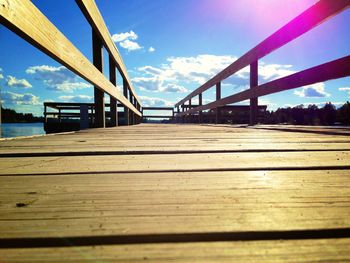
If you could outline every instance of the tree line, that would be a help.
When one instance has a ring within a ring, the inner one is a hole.
[[[24,113],[17,113],[15,110],[11,109],[1,108],[1,119],[2,123],[26,123],[43,122],[45,118],[41,117],[35,117],[32,113],[28,113],[22,114]]]
[[[267,111],[261,114],[260,122],[266,124],[278,124],[282,123],[298,125],[350,125],[350,103],[346,102],[342,107],[337,108],[330,102],[320,108],[316,105],[310,105],[306,107],[304,105],[300,105],[293,107],[283,108],[279,108],[275,111]]]

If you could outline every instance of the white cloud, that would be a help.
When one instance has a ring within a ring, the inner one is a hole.
[[[2,102],[6,105],[41,105],[42,103],[41,101],[40,103],[39,97],[36,96],[30,93],[21,94],[10,92],[2,92],[1,95]]]
[[[228,56],[200,55],[196,57],[172,57],[168,58],[166,63],[162,64],[160,68],[158,68],[151,66],[146,66],[138,68],[138,71],[142,76],[133,79],[135,86],[139,87],[141,90],[155,92],[179,92],[184,93],[189,91],[182,85],[185,83],[193,83],[201,84],[227,66],[236,58]]]
[[[134,78],[133,81],[142,91],[158,92],[175,93],[184,93],[189,91],[184,87],[176,84],[169,83],[165,83],[158,77],[137,77],[139,78]]]
[[[156,51],[156,49],[155,48],[151,46],[148,50],[151,54],[152,53]]]
[[[160,98],[144,96],[140,96],[140,98],[144,107],[173,107],[174,103],[164,99]]]
[[[269,64],[267,64],[263,63],[265,62],[261,62],[258,68],[258,74],[265,80],[269,80],[269,81],[287,76],[292,74],[296,72],[297,71],[292,70],[292,65]]]
[[[7,84],[9,87],[26,88],[30,88],[33,86],[25,79],[17,79],[16,77],[12,76],[8,76],[7,79]]]
[[[317,83],[315,84],[314,84],[303,87],[300,89],[294,91],[294,94],[300,97],[307,97],[305,98],[317,97],[321,98],[322,97],[328,97],[331,95],[325,91],[325,84],[323,83]]]
[[[138,50],[143,48],[134,40],[136,40],[138,39],[138,35],[133,31],[129,31],[131,32],[119,33],[121,34],[115,34],[112,36],[112,40],[116,43],[120,43],[118,44],[123,48],[128,50],[129,51],[133,51]]]
[[[160,91],[162,92],[173,93],[183,93],[188,92],[188,90],[182,86],[181,86],[174,84],[167,84],[167,86],[163,87],[162,87]]]
[[[39,66],[35,66],[29,67],[26,71],[27,74],[35,75],[34,76],[37,80],[41,80],[46,86],[53,90],[62,92],[71,93],[75,90],[89,88],[93,87],[92,86],[76,75],[65,67],[63,66],[56,67],[45,65],[41,65]]]
[[[2,73],[1,72],[3,71],[1,67],[0,69],[0,79],[3,79],[4,78]]]
[[[112,40],[117,43],[120,42],[130,39],[132,40],[136,40],[138,37],[138,35],[134,32],[131,30],[132,31],[118,34],[113,34],[112,36]]]
[[[59,99],[64,102],[81,102],[88,103],[93,102],[93,97],[91,96],[85,95],[81,95],[71,96],[68,95],[64,96],[60,96]]]
[[[179,86],[183,86],[187,83],[196,83],[198,86],[203,84],[235,61],[238,57],[223,55],[221,56],[205,54],[204,54],[193,57],[169,57],[166,62],[159,67],[154,67],[150,65],[138,68],[138,71],[141,76],[134,79],[135,85],[144,91],[159,92],[170,90],[165,88],[163,88],[170,84]],[[261,62],[259,65],[259,76],[263,79],[268,81],[289,75],[295,72],[290,65],[268,64]],[[222,84],[226,86],[231,86],[236,89],[246,85],[249,80],[249,67],[245,67],[234,75],[224,80]],[[185,92],[189,90],[183,88],[181,92]]]
[[[129,40],[124,40],[126,41],[120,42],[120,46],[123,48],[128,50],[129,51],[133,51],[138,50],[143,48],[137,43],[137,42]]]

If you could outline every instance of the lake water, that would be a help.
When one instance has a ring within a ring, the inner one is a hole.
[[[43,123],[2,123],[1,126],[1,138],[17,137],[22,136],[28,136],[45,134]]]

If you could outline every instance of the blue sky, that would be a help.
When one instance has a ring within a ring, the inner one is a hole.
[[[144,105],[153,106],[171,106],[274,32],[317,1],[311,0],[178,0],[171,1],[157,0],[139,0],[115,1],[97,0],[96,2],[123,58],[134,86]],[[43,111],[43,101],[92,102],[93,87],[4,27],[0,25],[0,78],[1,96],[4,107],[15,109],[20,112],[30,112],[40,116]],[[350,50],[350,31],[348,27],[350,19],[350,10],[346,10],[332,19],[264,58],[259,63],[259,83],[263,83],[282,76],[348,55]],[[73,0],[48,1],[42,0],[33,0],[33,2],[73,44],[77,46],[85,56],[91,60],[91,28]],[[270,109],[287,106],[312,103],[320,105],[330,101],[339,106],[350,98],[350,78],[344,78],[263,97],[259,104],[268,104]],[[224,82],[222,88],[223,97],[247,88],[249,71],[245,69]],[[209,102],[215,98],[214,87],[204,93],[204,101]],[[105,73],[108,78],[107,54],[105,54]],[[122,83],[119,75],[118,86]]]

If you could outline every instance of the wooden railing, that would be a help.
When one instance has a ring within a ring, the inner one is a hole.
[[[220,120],[220,106],[239,102],[250,99],[250,124],[253,125],[257,123],[258,97],[267,95],[312,84],[333,79],[345,77],[350,75],[350,56],[346,56],[342,58],[311,68],[296,73],[261,85],[258,84],[258,60],[275,50],[281,47],[305,33],[328,19],[345,10],[350,6],[350,0],[321,0],[305,11],[240,58],[197,89],[192,92],[182,100],[175,104],[176,111],[176,121],[180,122],[184,122],[187,116],[198,113],[199,122],[201,119],[202,111],[216,108],[217,120]],[[238,93],[221,99],[221,82],[247,66],[250,66],[250,89]],[[203,106],[202,99],[203,92],[216,85],[216,100]],[[198,95],[199,103],[198,107],[191,107],[192,99]],[[189,108],[180,112],[180,106],[184,109],[185,102],[188,102]]]
[[[130,124],[140,123],[142,114],[140,111],[141,107],[141,103],[133,88],[125,66],[117,48],[114,44],[102,17],[94,1],[95,0],[76,0],[77,3],[92,27],[93,55],[93,63],[90,62],[36,7],[30,0],[0,0],[0,23],[4,25],[37,48],[45,53],[93,85],[94,85],[95,123],[95,127],[105,127],[105,115],[104,92],[111,96],[111,121],[113,126],[118,125],[117,101],[123,105],[125,114]],[[104,46],[109,54],[109,69],[110,73],[109,80],[103,74],[103,48]],[[123,84],[124,92],[122,95],[116,87],[116,68],[119,72],[123,79]]]
[[[143,121],[146,121],[146,119],[168,119],[170,120],[174,119],[174,108],[172,107],[143,107],[142,109]],[[171,114],[169,115],[145,115],[145,111],[167,111],[169,112],[170,110]]]

